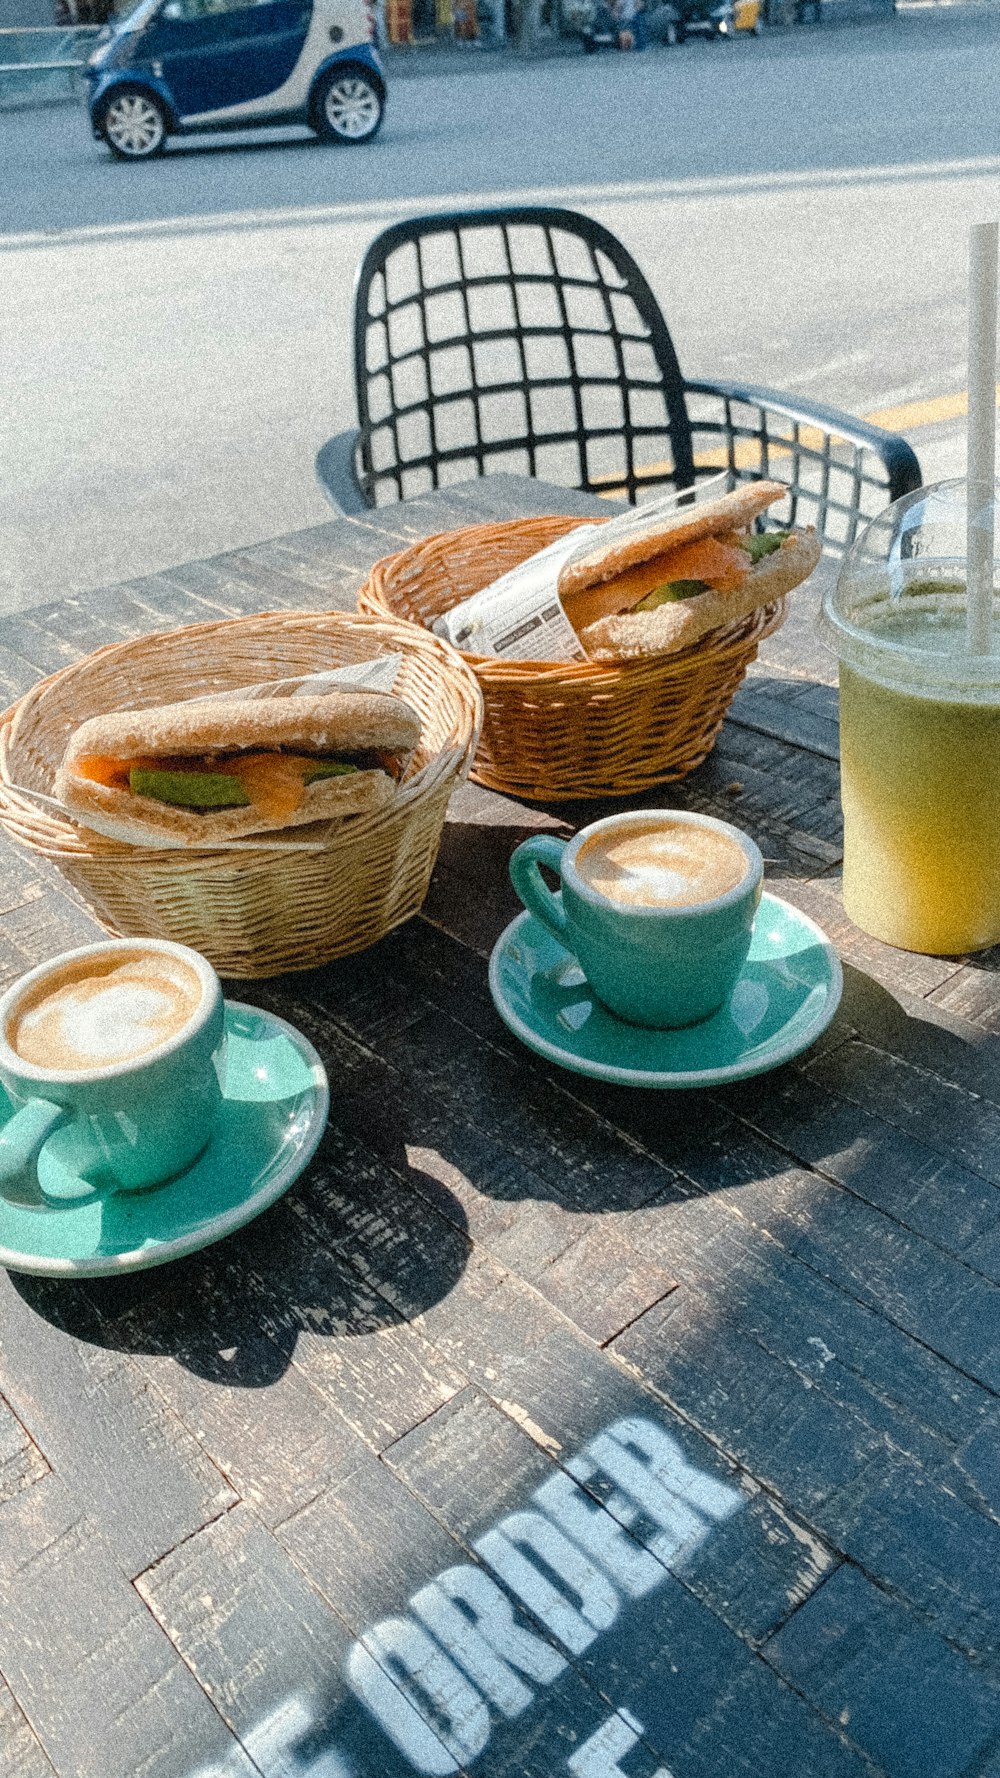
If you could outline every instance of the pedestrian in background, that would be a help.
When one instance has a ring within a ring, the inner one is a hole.
[[[647,41],[645,0],[612,0],[611,8],[617,29],[617,43],[620,50],[645,49]]]

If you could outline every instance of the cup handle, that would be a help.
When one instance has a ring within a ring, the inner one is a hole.
[[[71,1115],[66,1108],[41,1098],[33,1098],[17,1111],[0,1132],[0,1188],[13,1183],[35,1162],[42,1146],[54,1129]]]
[[[540,874],[539,865],[544,864],[558,873],[567,842],[548,834],[532,835],[518,847],[510,859],[509,872],[515,891],[524,905],[560,942],[566,943],[567,919],[561,895],[550,891]]]

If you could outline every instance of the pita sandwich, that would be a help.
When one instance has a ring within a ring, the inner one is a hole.
[[[558,592],[568,618],[591,658],[599,660],[635,658],[687,649],[711,631],[740,620],[793,589],[813,571],[821,555],[820,545],[813,529],[754,531],[754,521],[788,492],[782,484],[766,481],[742,484],[725,496],[697,506],[677,508],[666,517],[638,510],[627,527],[616,524],[607,542],[599,534],[562,568]]]
[[[54,789],[69,814],[82,825],[118,841],[156,847],[213,846],[250,836],[374,810],[389,802],[420,735],[420,718],[406,702],[386,693],[342,691],[328,696],[273,699],[207,699],[93,717],[76,730],[68,744]]]

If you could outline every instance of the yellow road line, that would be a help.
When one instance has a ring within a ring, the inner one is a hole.
[[[911,402],[887,409],[874,411],[864,416],[867,422],[895,431],[904,431],[965,417],[968,410],[968,395],[966,390],[955,393]],[[997,401],[1000,405],[1000,385],[996,386]]]
[[[928,398],[869,413],[863,417],[869,423],[897,432],[904,432],[965,417],[968,410],[968,392],[960,391],[951,394]],[[734,467],[739,468],[757,468],[760,463],[760,447],[755,439],[737,441],[734,451]],[[725,468],[730,460],[725,447],[695,453],[695,463],[698,468]],[[820,448],[824,436],[821,430],[806,425],[800,428],[799,441],[805,447]],[[606,485],[600,488],[601,497],[616,498],[624,494],[624,487],[615,476],[597,478]],[[666,463],[657,463],[636,469],[637,479],[658,477],[671,467]],[[769,455],[779,457],[791,454],[791,446],[779,439],[769,440]],[[996,387],[997,403],[1000,407],[1000,383]]]

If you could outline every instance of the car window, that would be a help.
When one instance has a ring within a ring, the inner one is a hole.
[[[268,4],[271,0],[248,0],[226,0],[167,0],[159,16],[170,21],[184,21],[197,20],[226,13],[251,10],[254,5]]]

